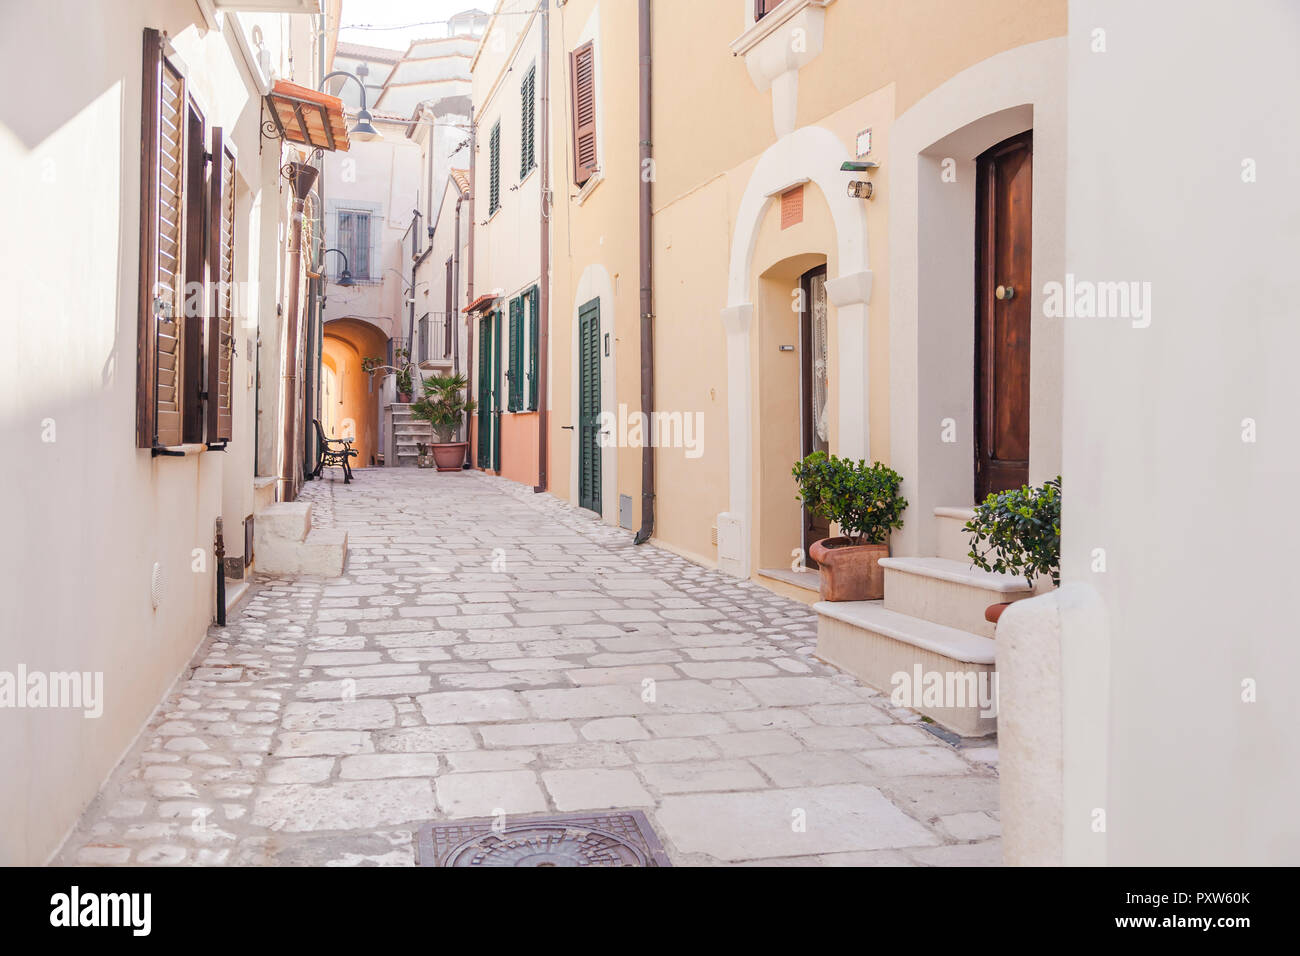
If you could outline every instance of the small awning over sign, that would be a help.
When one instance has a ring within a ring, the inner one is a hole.
[[[490,304],[500,297],[498,293],[494,292],[490,292],[479,296],[464,309],[462,311],[465,313],[472,313],[485,310]]]
[[[272,122],[279,136],[289,142],[330,151],[348,151],[350,147],[342,100],[337,97],[279,79],[265,98]]]

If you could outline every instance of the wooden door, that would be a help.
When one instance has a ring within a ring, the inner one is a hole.
[[[492,409],[493,385],[493,348],[491,315],[485,315],[479,321],[479,331],[477,421],[477,455],[476,459],[478,467],[485,470],[491,467],[493,423],[496,419]]]
[[[1028,481],[1030,406],[1032,131],[1004,140],[977,158],[976,315],[975,356],[975,501],[981,502],[990,493],[1019,487]]]
[[[598,299],[581,306],[579,313],[579,416],[578,429],[579,451],[579,506],[602,514],[600,440],[601,386],[600,379],[600,313]]]
[[[826,289],[827,268],[823,264],[801,276],[800,358],[801,456],[805,457],[817,451],[829,452],[828,328]],[[813,514],[806,506],[801,509],[801,542],[806,566],[814,569],[820,567],[808,552],[815,541],[831,536],[829,521]]]
[[[492,312],[492,342],[493,346],[492,391],[492,470],[499,474],[501,470],[501,417],[503,413],[501,391],[502,347],[502,328],[501,311]]]

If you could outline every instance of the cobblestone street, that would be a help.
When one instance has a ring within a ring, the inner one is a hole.
[[[644,809],[674,864],[987,865],[1000,863],[996,748],[956,749],[922,728],[918,716],[813,658],[817,618],[808,607],[656,549],[552,498],[497,478],[411,469],[369,469],[350,485],[326,480],[306,486],[315,524],[346,529],[350,546],[344,578],[259,578],[226,629],[214,629],[60,852],[56,862],[90,864],[414,864],[417,828],[431,820],[615,809]]]

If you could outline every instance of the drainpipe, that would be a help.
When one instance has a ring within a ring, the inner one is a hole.
[[[538,457],[538,483],[534,488],[535,494],[548,490],[548,402],[550,237],[550,225],[549,86],[549,2],[542,0],[540,21],[541,47],[539,59],[541,82],[539,94],[540,134],[540,267],[538,303],[538,422],[539,434]]]
[[[638,0],[640,168],[639,229],[640,285],[640,353],[641,409],[648,421],[654,410],[654,381],[651,216],[651,177],[647,175],[648,163],[653,161],[651,111],[651,27],[650,0]],[[642,450],[642,523],[634,539],[634,544],[643,544],[652,536],[654,528],[655,460],[653,444],[647,439]]]
[[[289,284],[287,308],[284,319],[284,335],[281,362],[282,391],[281,398],[283,425],[277,465],[279,501],[292,501],[295,496],[295,474],[299,463],[296,454],[297,430],[297,373],[300,330],[300,290],[302,274],[302,219],[306,199],[316,181],[318,170],[305,162],[288,163],[285,174],[293,193],[289,249],[290,264],[286,279]]]
[[[474,302],[475,292],[474,282],[476,213],[475,192],[477,143],[477,127],[474,115],[474,108],[471,104],[470,111],[468,222],[466,260],[465,299],[467,304]],[[467,352],[466,371],[469,384],[468,396],[473,398],[475,391],[474,339],[473,315],[465,312],[465,320],[467,327]],[[465,467],[472,468],[471,449],[468,443],[470,432],[470,421],[466,418],[466,435],[467,441]],[[459,234],[455,239],[459,249]]]
[[[461,210],[465,197],[457,186],[458,196],[455,209],[455,226],[453,238],[452,300],[453,312],[445,318],[452,330],[453,360],[453,374],[460,374],[459,353],[459,294],[461,260],[460,256],[461,244]]]

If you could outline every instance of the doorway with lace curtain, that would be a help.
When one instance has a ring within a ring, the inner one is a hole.
[[[829,452],[828,383],[828,329],[826,287],[827,266],[821,265],[803,274],[800,279],[802,309],[800,313],[800,391],[801,453],[804,457],[818,451]],[[801,541],[806,565],[815,569],[820,567],[808,552],[812,543],[830,535],[829,521],[812,513],[806,506],[801,509],[802,531]]]

